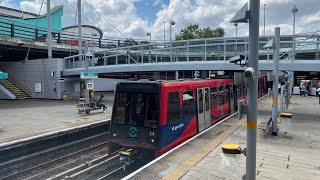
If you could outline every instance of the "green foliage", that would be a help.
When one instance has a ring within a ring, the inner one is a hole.
[[[175,37],[176,40],[183,40],[194,39],[207,38],[222,37],[225,35],[225,31],[223,28],[219,27],[215,29],[208,27],[201,29],[200,30],[199,25],[193,24],[189,24],[189,25],[181,30]]]
[[[150,42],[145,40],[144,41],[140,41],[139,44],[150,44]]]
[[[129,38],[131,39],[127,39],[123,41],[123,46],[133,46],[138,44],[139,43],[134,40],[135,39]]]

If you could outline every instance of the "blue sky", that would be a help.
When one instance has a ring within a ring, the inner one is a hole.
[[[92,24],[83,19],[84,23],[96,26],[102,29],[106,37],[129,37],[147,39],[146,33],[151,31],[153,39],[162,40],[165,32],[168,39],[168,25],[163,33],[163,23],[165,20],[172,19],[176,21],[176,25],[172,27],[173,35],[189,24],[198,24],[202,27],[223,27],[226,31],[226,36],[235,36],[235,27],[228,22],[232,17],[248,0],[90,0],[83,0],[83,14],[89,19]],[[275,27],[279,26],[281,29],[281,34],[292,34],[292,26],[293,16],[291,10],[295,2],[299,9],[296,20],[296,29],[297,33],[314,32],[320,28],[320,11],[319,0],[261,0],[260,17],[260,34],[263,34],[263,4],[267,4],[266,9],[266,35],[273,35]],[[19,9],[23,7],[27,11],[38,13],[42,0],[0,0],[0,5],[12,7]],[[75,15],[75,10],[70,7],[66,2],[67,1],[76,7],[77,0],[51,0],[52,6],[57,5],[64,5],[63,26],[74,25]],[[248,24],[240,24],[238,27],[238,35],[243,36],[248,35]],[[94,9],[90,8],[84,1],[87,1]],[[45,13],[46,5],[44,5],[42,13]],[[104,18],[100,17],[95,11],[98,11]],[[122,33],[120,33],[112,26],[114,26]]]
[[[158,3],[155,3],[151,1],[147,1],[141,0],[142,1],[138,1],[134,2],[135,5],[137,9],[137,13],[139,17],[145,20],[146,20],[151,23],[156,19],[156,15],[162,8],[162,6],[168,6],[168,5],[170,2],[170,0],[164,0]]]

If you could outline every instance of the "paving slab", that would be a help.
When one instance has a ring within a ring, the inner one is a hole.
[[[100,121],[110,119],[113,100],[113,93],[104,93],[105,98],[105,103],[109,110],[106,114],[101,110],[91,111],[89,115],[84,113],[80,114],[77,112],[76,105],[78,101],[51,100],[44,99],[9,100],[0,100],[0,143],[12,141],[26,138],[47,133],[58,131],[83,125],[89,124]]]
[[[311,97],[301,98],[293,95],[292,102],[286,112],[293,113],[293,118],[289,119],[281,118],[281,122],[279,128],[278,136],[269,135],[261,129],[257,129],[257,179],[291,179],[320,179],[320,110],[320,105],[318,102],[318,97]],[[240,144],[242,148],[246,148],[246,123],[242,123],[239,127],[232,127],[233,125],[226,127],[220,125],[205,133],[207,137],[212,137],[206,141],[207,145],[203,145],[200,137],[185,145],[129,178],[132,179],[167,179],[241,179],[245,173],[246,159],[242,154],[238,160],[238,175],[234,176],[219,169],[221,161],[221,155],[222,151],[220,145],[226,143],[236,143]],[[258,123],[265,122],[271,117],[271,99],[265,98],[258,103]],[[218,136],[210,136],[214,132],[218,132],[222,130],[225,131]],[[234,132],[228,133],[226,138],[222,137],[229,129],[233,129]],[[232,122],[236,121],[234,117],[225,122]],[[178,151],[184,151],[183,159]],[[154,168],[160,166],[163,168]]]

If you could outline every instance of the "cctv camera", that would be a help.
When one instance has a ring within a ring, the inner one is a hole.
[[[254,76],[255,71],[252,67],[248,67],[244,72],[244,75],[246,79],[252,79]]]
[[[242,55],[239,55],[229,58],[229,62],[232,63],[236,64],[236,63],[240,61],[240,62],[245,59],[245,56]]]

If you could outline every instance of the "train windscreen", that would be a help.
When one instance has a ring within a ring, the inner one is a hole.
[[[153,128],[157,128],[159,116],[159,95],[156,93],[150,93],[142,92],[144,93],[136,92],[117,92],[116,95],[115,109],[114,113],[113,123],[117,124],[124,125],[139,127]]]

